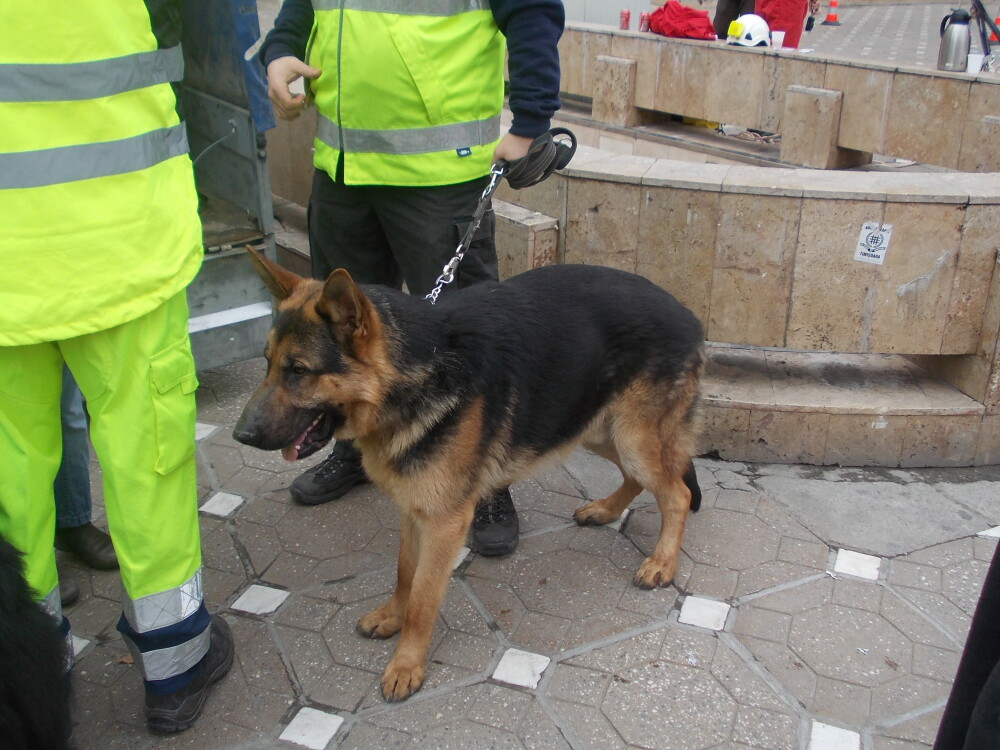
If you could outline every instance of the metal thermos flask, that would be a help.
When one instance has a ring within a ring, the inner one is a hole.
[[[956,9],[949,16],[945,16],[941,21],[940,32],[941,39],[937,63],[937,69],[945,71],[962,72],[966,71],[971,42],[970,27],[970,14],[962,9]]]

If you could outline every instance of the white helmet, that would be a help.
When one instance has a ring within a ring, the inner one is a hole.
[[[760,16],[753,14],[745,14],[730,23],[728,30],[727,43],[750,47],[763,46],[770,46],[770,33],[768,25]]]

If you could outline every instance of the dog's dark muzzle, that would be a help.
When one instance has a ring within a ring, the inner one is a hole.
[[[344,423],[344,416],[338,411],[307,410],[298,408],[284,409],[274,408],[267,392],[256,394],[246,406],[233,431],[233,437],[239,442],[263,450],[280,450],[286,459],[292,461],[309,456],[322,448],[332,439],[334,431]]]

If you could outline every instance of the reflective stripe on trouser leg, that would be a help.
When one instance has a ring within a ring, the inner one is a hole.
[[[62,351],[87,401],[91,420],[91,438],[103,471],[105,510],[120,566],[125,616],[119,626],[148,681],[180,676],[201,658],[207,649],[208,616],[202,603],[194,437],[196,376],[187,331],[188,307],[183,290],[143,317],[108,330],[61,342]]]
[[[58,582],[53,542],[55,525],[53,482],[59,466],[61,449],[60,426],[60,400],[62,376],[62,359],[57,345],[49,343],[0,348],[0,532],[8,542],[22,553],[25,577],[37,601],[56,589]]]

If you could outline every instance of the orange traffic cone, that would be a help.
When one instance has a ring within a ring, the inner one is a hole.
[[[997,34],[991,31],[989,38],[989,42],[995,42],[1000,41],[997,36]],[[1000,9],[998,9],[998,13],[994,20],[994,25],[1000,28]]]
[[[822,21],[822,25],[841,25],[838,19],[837,9],[838,7],[838,0],[830,0],[828,12],[824,21]]]

